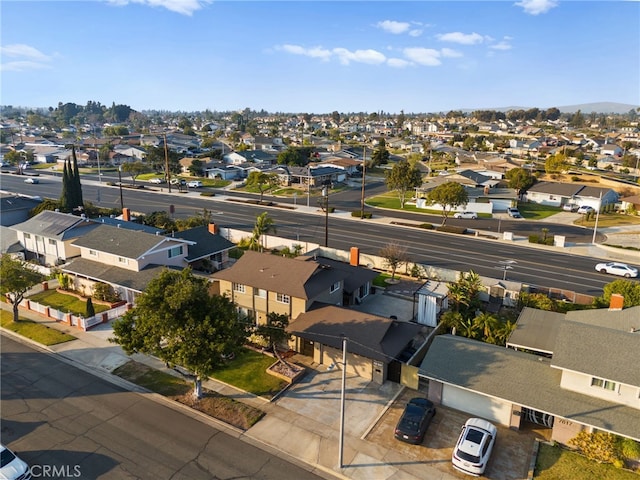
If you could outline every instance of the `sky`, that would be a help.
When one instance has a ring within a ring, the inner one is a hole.
[[[55,1],[3,0],[0,4],[0,104],[36,108],[71,102],[82,106],[93,100],[104,105],[125,104],[136,110],[199,111],[265,110],[269,112],[304,113],[359,112],[414,113],[445,112],[462,109],[519,108],[547,108],[598,102],[614,102],[640,106],[640,1],[505,0],[487,1],[377,1],[109,0]]]

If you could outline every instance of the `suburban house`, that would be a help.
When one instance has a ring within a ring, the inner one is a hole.
[[[28,220],[30,211],[39,205],[43,201],[39,198],[35,198],[26,196],[2,194],[0,198],[0,225],[8,227]]]
[[[596,187],[570,183],[548,182],[539,182],[530,187],[524,195],[524,199],[528,202],[559,207],[565,204],[570,204],[587,205],[593,207],[596,211],[601,206],[618,203],[619,195],[613,189]]]
[[[294,350],[313,358],[314,362],[326,365],[332,368],[342,363],[343,354],[342,350],[343,336],[347,338],[347,354],[346,371],[380,384],[387,380],[400,382],[401,362],[397,359],[422,330],[422,326],[411,322],[405,322],[331,305],[319,306],[299,315],[289,326],[288,331],[294,336],[290,344]]]
[[[147,284],[161,272],[163,268],[173,268],[182,270],[187,264],[188,250],[195,242],[183,239],[132,230],[97,223],[92,230],[74,239],[72,246],[79,250],[80,256],[62,267],[62,271],[72,277],[74,289],[91,292],[96,283],[110,284],[121,299],[133,303],[136,296],[145,289]]]
[[[435,402],[517,429],[529,424],[536,424],[551,429],[551,439],[565,444],[583,430],[608,432],[640,441],[640,372],[635,361],[640,347],[640,306],[624,309],[616,308],[613,301],[610,309],[573,311],[563,314],[526,308],[520,314],[516,328],[508,340],[506,348],[452,335],[440,335],[435,338],[420,367],[419,376],[429,381],[429,398]]]
[[[276,162],[276,155],[263,150],[247,150],[245,151],[235,151],[223,155],[223,159],[226,164],[233,165],[243,164],[248,162],[255,163],[264,163],[271,164]]]
[[[190,242],[185,260],[191,268],[196,271],[212,272],[223,269],[230,265],[229,252],[231,249],[235,248],[235,244],[220,235],[215,224],[211,223],[209,225],[197,227],[172,234],[172,238],[181,239]]]

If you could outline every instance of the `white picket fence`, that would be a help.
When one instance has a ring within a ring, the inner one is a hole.
[[[21,307],[60,322],[68,323],[69,325],[78,327],[85,331],[99,324],[121,317],[128,309],[128,303],[97,314],[91,317],[78,316],[49,307],[27,299],[23,299],[20,304]]]

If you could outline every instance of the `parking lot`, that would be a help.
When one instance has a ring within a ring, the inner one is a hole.
[[[458,411],[437,405],[437,412],[427,431],[424,441],[421,445],[412,445],[396,440],[393,435],[395,427],[407,401],[413,397],[425,396],[424,393],[406,388],[366,436],[366,440],[390,448],[387,460],[393,462],[402,458],[417,462],[409,468],[415,469],[414,475],[419,476],[421,465],[428,465],[454,478],[470,478],[451,467],[451,455],[462,426],[471,415]],[[492,456],[484,476],[491,479],[504,480],[526,479],[536,438],[543,438],[542,433],[534,428],[523,431],[515,431],[503,426],[498,426],[498,433]]]

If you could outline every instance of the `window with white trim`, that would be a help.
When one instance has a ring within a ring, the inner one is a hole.
[[[279,293],[277,293],[276,298],[277,301],[281,303],[288,304],[290,304],[290,296],[285,294]]]
[[[262,298],[267,298],[267,290],[258,288],[254,288],[254,296]]]
[[[31,234],[29,233],[24,233],[24,237],[25,239],[29,239],[31,238]]]
[[[338,281],[331,285],[330,289],[330,293],[334,293],[336,291],[340,288],[340,282]]]
[[[48,239],[48,241],[49,245],[53,245],[53,246],[57,245],[57,241],[54,239]]]
[[[616,389],[616,383],[610,381],[595,377],[592,377],[591,384],[591,386],[600,388],[611,391],[615,391]]]
[[[88,253],[89,253],[90,256],[96,257],[98,256],[98,252],[96,250],[92,250],[90,249]]]
[[[118,263],[125,264],[125,265],[128,264],[128,259],[124,257],[118,257]]]
[[[171,258],[182,255],[183,251],[183,249],[182,245],[178,245],[180,246],[173,247],[168,250],[168,258]]]
[[[246,292],[246,288],[244,284],[234,283],[233,284],[233,291],[240,293],[244,293]]]

